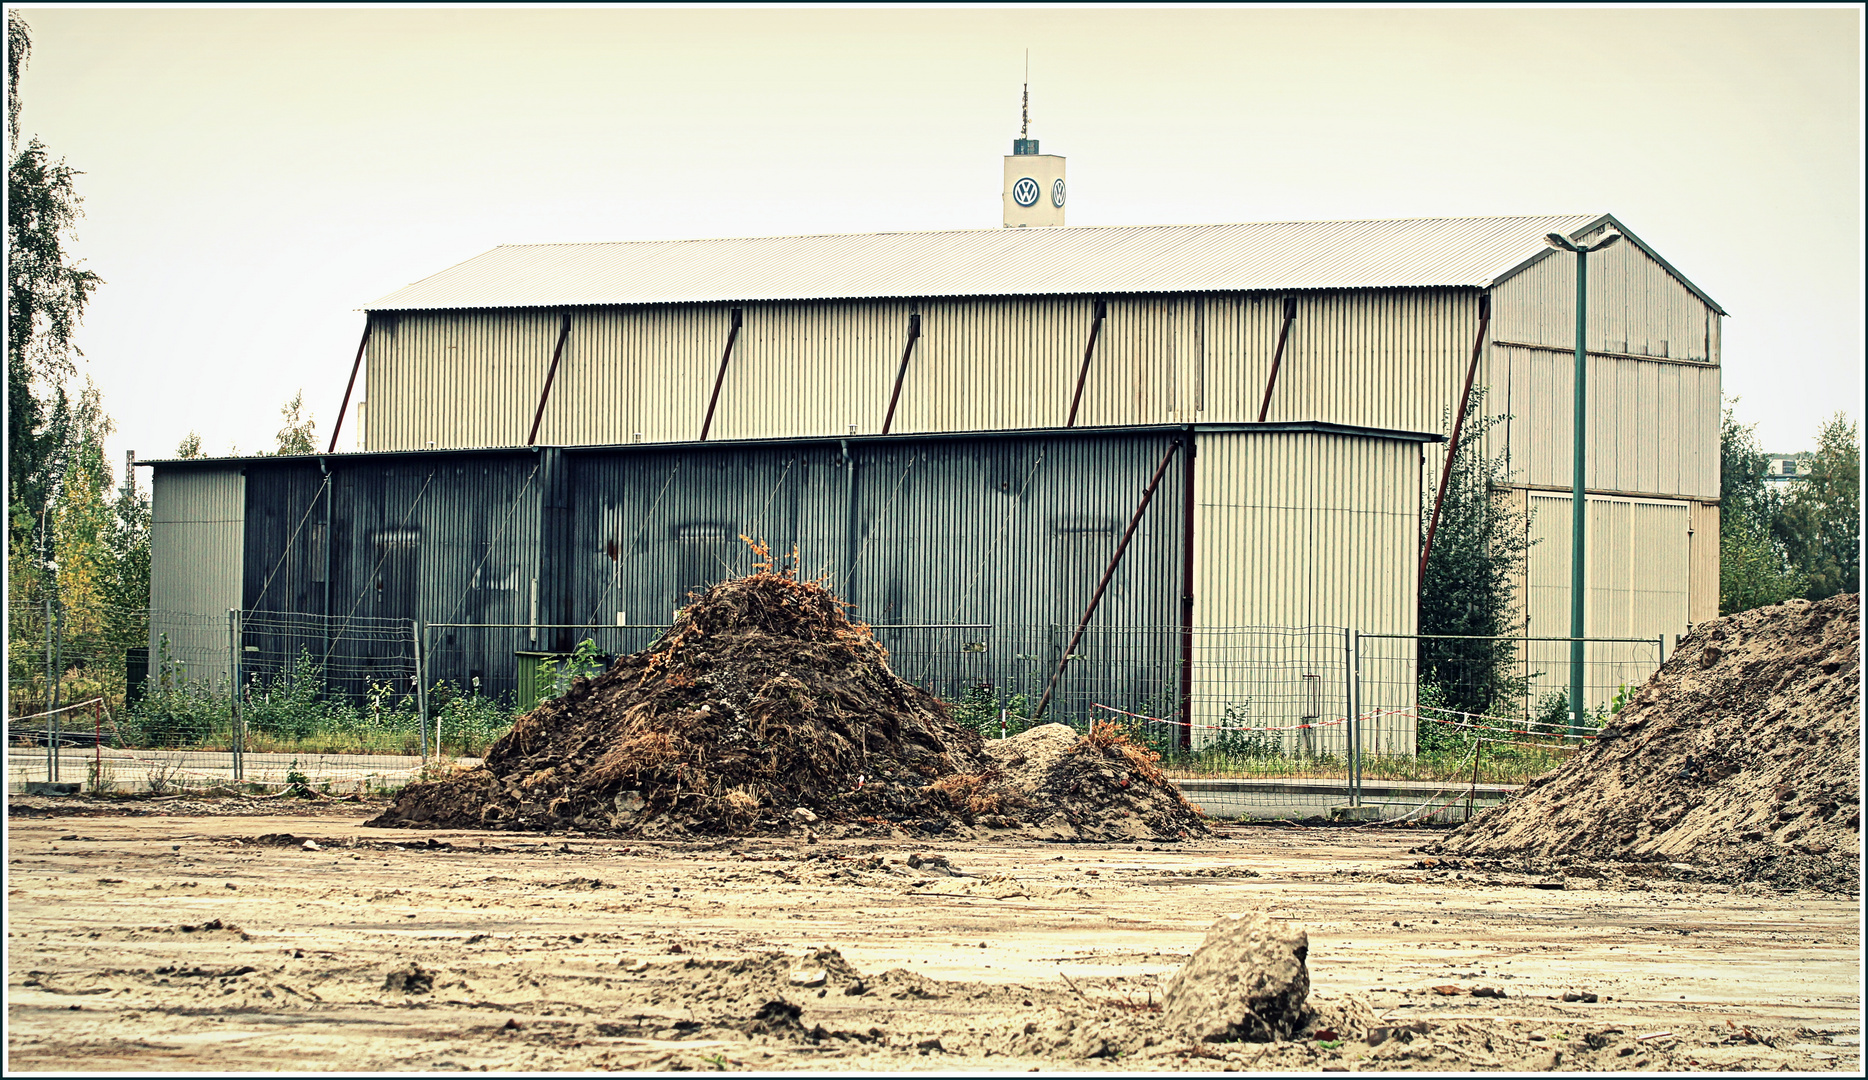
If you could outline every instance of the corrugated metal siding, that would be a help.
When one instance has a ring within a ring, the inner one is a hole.
[[[240,467],[155,470],[152,481],[151,584],[151,657],[160,658],[165,634],[170,658],[186,662],[188,676],[212,680],[226,677],[228,646],[227,612],[241,606],[246,482]]]
[[[1716,499],[1719,493],[1720,368],[1594,355],[1589,358],[1588,472],[1585,481],[1589,489]],[[1502,417],[1485,438],[1487,455],[1507,454],[1511,483],[1563,487],[1571,484],[1574,355],[1495,344],[1489,348],[1487,413]]]
[[[1326,419],[1332,422],[1400,430],[1448,432],[1451,412],[1460,391],[1477,323],[1477,293],[1445,290],[1338,294],[1300,297],[1267,420]],[[1267,373],[1276,337],[1274,324],[1254,351],[1259,369]],[[1255,420],[1258,398],[1252,397],[1241,420]]]
[[[315,459],[288,458],[273,462],[249,464],[245,521],[244,559],[241,609],[322,614],[327,531],[324,519],[324,478]]]
[[[1719,314],[1677,278],[1635,244],[1624,242],[1589,256],[1588,346],[1589,350],[1719,363],[1718,334]],[[1574,350],[1576,257],[1568,253],[1554,252],[1494,287],[1494,339]],[[1600,238],[1603,228],[1589,232],[1587,239]]]
[[[1230,702],[1295,700],[1295,692],[1261,683],[1302,674],[1287,666],[1267,672],[1227,662],[1233,645],[1219,629],[1246,626],[1329,626],[1408,635],[1415,630],[1414,578],[1418,556],[1420,451],[1418,444],[1314,434],[1202,434],[1196,476],[1196,610],[1198,679],[1196,724],[1219,725]],[[1320,672],[1341,672],[1338,642],[1328,634],[1317,634],[1296,645]],[[1397,717],[1368,727],[1365,746],[1413,747],[1411,720]],[[1411,659],[1404,657],[1363,673],[1368,686],[1413,686],[1412,671],[1386,670],[1396,664],[1411,668]],[[1345,715],[1345,692],[1339,674],[1326,677],[1322,690],[1330,716]],[[1341,742],[1341,727],[1319,734],[1321,750]],[[1293,722],[1291,717],[1273,719],[1260,710],[1257,723]]]
[[[1016,688],[1034,702],[1089,600],[1153,472],[1185,432],[1173,428],[913,442],[873,440],[789,446],[703,445],[331,458],[330,613],[337,634],[366,617],[444,623],[519,623],[514,629],[432,629],[429,676],[497,694],[513,689],[515,650],[563,651],[587,635],[608,651],[645,647],[654,631],[526,630],[531,623],[597,627],[664,623],[687,591],[749,568],[751,556],[740,534],[764,538],[781,557],[796,547],[804,574],[823,577],[855,605],[854,616],[882,626],[989,624],[966,684]],[[1348,435],[1267,431],[1223,435],[1203,464],[1202,558],[1213,560],[1198,606],[1204,626],[1353,619],[1368,626],[1411,625],[1418,444]],[[1078,651],[1093,658],[1065,675],[1054,715],[1083,718],[1093,697],[1171,713],[1178,703],[1183,458],[1172,459]],[[248,462],[245,549],[245,604],[322,614],[323,598],[322,498],[315,459]],[[905,676],[951,670],[960,640],[889,630]],[[1302,562],[1301,580],[1254,574]],[[361,671],[333,672],[333,681],[369,679],[368,656]],[[169,552],[173,532],[165,516],[157,548]],[[194,468],[158,469],[163,483]]]
[[[748,570],[751,556],[740,535],[762,538],[781,555],[795,548],[805,574],[826,576],[854,607],[854,616],[876,624],[977,623],[1023,625],[1076,622],[1171,436],[1003,439],[922,444],[857,443],[845,455],[835,446],[754,449],[687,447],[648,451],[575,452],[574,604],[586,620],[665,621],[687,591]],[[1169,468],[1096,616],[1098,623],[1159,627],[1177,622],[1180,519],[1177,471]],[[720,542],[696,562],[683,555],[695,540]],[[1062,548],[1085,547],[1089,562],[1078,566]]]
[[[747,305],[709,437],[731,439],[879,432],[909,334],[909,315],[919,314],[921,333],[902,379],[894,432],[1003,430],[1063,426],[1094,320],[1092,297]],[[1468,290],[1303,294],[1285,351],[1268,420],[1313,420],[1406,430],[1443,430],[1460,386],[1476,320],[1476,295]],[[548,372],[561,316],[535,311],[377,315],[367,364],[372,416],[365,446],[373,450],[515,445],[524,441]],[[1282,295],[1111,297],[1084,384],[1079,427],[1256,420],[1282,320]],[[541,445],[589,445],[696,440],[731,325],[729,305],[591,308],[575,312],[539,434]]]
[[[1691,506],[1690,526],[1692,531],[1690,545],[1688,622],[1694,624],[1718,618],[1720,611],[1720,507],[1715,503],[1693,502]]]
[[[1361,288],[1483,287],[1542,251],[1545,232],[1581,230],[1603,214],[1169,226],[1064,227],[611,243],[504,245],[367,304],[371,311],[924,297],[1065,295]]]
[[[1690,621],[1689,575],[1693,503],[1589,496],[1587,500],[1586,637],[1649,638],[1684,633]],[[1533,544],[1527,558],[1527,634],[1534,637],[1566,636],[1570,633],[1571,501],[1567,495],[1528,492]],[[1603,667],[1614,652],[1612,645],[1590,645],[1586,657],[1592,666],[1584,680],[1592,688],[1586,705],[1591,708],[1607,703],[1619,681],[1641,681],[1651,668],[1619,678]],[[1543,674],[1533,680],[1533,695],[1569,685],[1567,658],[1537,663]]]
[[[328,671],[331,683],[358,692],[371,677],[372,658],[386,671],[393,657],[406,655],[402,646],[362,632],[369,619],[419,619],[431,622],[530,622],[531,581],[539,574],[540,501],[537,477],[540,453],[384,460],[331,457],[333,495],[327,541],[322,477],[314,459],[248,464],[245,585],[239,606],[252,610],[325,616],[325,543],[330,543],[329,626],[344,664]],[[512,689],[510,632],[436,630],[435,646],[450,653],[450,678],[462,683],[482,676],[484,692],[497,693]],[[266,656],[290,655],[323,628],[307,621],[303,632],[248,638]]]
[[[365,381],[369,396],[369,423],[361,433],[364,449],[422,449],[432,440],[440,448],[524,445],[543,385],[560,325],[558,314],[536,310],[430,314],[415,318],[373,315]]]

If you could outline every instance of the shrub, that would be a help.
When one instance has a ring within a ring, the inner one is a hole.
[[[969,688],[956,702],[948,703],[950,714],[955,721],[987,738],[998,738],[1002,734],[1011,735],[1020,733],[1032,727],[1029,701],[1025,694],[1017,693],[1001,697],[990,684],[981,683]]]

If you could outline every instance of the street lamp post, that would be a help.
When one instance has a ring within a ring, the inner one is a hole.
[[[1573,424],[1570,671],[1568,698],[1571,736],[1580,736],[1583,731],[1583,671],[1585,592],[1585,478],[1586,386],[1587,373],[1586,316],[1587,256],[1620,240],[1621,234],[1611,231],[1592,243],[1579,243],[1560,233],[1546,234],[1545,241],[1550,247],[1576,253],[1575,353]]]

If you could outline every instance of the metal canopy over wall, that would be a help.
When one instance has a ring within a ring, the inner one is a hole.
[[[1317,598],[1309,617],[1341,624],[1411,609],[1413,548],[1367,527],[1371,515],[1412,524],[1419,507],[1414,464],[1425,436],[1318,425],[1272,424],[1204,428],[1170,427],[882,438],[348,455],[153,464],[159,493],[191,484],[195,475],[244,476],[244,558],[194,560],[182,534],[158,527],[153,546],[176,572],[209,582],[232,576],[243,608],[328,615],[332,634],[350,618],[410,618],[437,625],[433,675],[494,693],[513,689],[515,651],[568,652],[592,625],[642,627],[630,647],[644,646],[690,591],[749,569],[754,556],[742,536],[760,539],[854,604],[853,617],[877,625],[1049,627],[1059,655],[1107,574],[1092,626],[1151,630],[1132,662],[1158,671],[1181,663],[1189,546],[1217,504],[1187,499],[1187,442],[1264,443],[1250,474],[1228,475],[1230,452],[1200,475],[1231,517],[1262,500],[1287,527],[1249,529],[1250,550],[1214,552],[1229,564],[1303,562],[1324,579],[1358,584]],[[1283,512],[1294,489],[1262,483],[1261,475],[1290,475],[1346,452],[1381,466],[1395,484],[1366,485],[1353,505],[1325,499],[1297,518]],[[1215,608],[1248,623],[1285,615],[1235,573],[1209,575]]]

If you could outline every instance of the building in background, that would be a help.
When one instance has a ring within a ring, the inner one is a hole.
[[[641,628],[666,620],[685,591],[748,568],[743,533],[789,551],[855,603],[857,616],[897,634],[979,631],[974,676],[1002,688],[1069,665],[1071,635],[1084,620],[1096,667],[1122,684],[1063,683],[1068,700],[1094,693],[1205,724],[1246,715],[1302,720],[1352,691],[1319,673],[1343,658],[1344,628],[1407,638],[1384,656],[1362,704],[1412,705],[1421,530],[1469,384],[1483,389],[1480,450],[1507,463],[1507,492],[1533,533],[1522,587],[1525,636],[1568,635],[1574,262],[1544,245],[1546,232],[1588,241],[1613,227],[1628,239],[1589,260],[1588,636],[1661,640],[1717,613],[1721,308],[1609,214],[1145,227],[1062,227],[1061,185],[1056,227],[710,240],[502,246],[368,304],[362,364],[369,416],[359,455],[155,463],[152,607],[201,655],[200,675],[238,664],[228,611],[301,612],[341,630],[357,618],[417,620],[433,628],[435,670],[497,690],[516,679],[515,654],[563,651],[589,626]],[[1566,685],[1568,663],[1536,660],[1531,694]],[[954,651],[901,637],[884,640],[901,656]],[[1411,719],[1370,740],[1411,749]],[[1619,680],[1590,678],[1590,708],[1605,703]],[[1279,646],[1245,627],[1287,628]]]
[[[1800,452],[1792,454],[1767,454],[1768,462],[1767,469],[1764,479],[1770,482],[1784,483],[1805,478],[1811,473],[1810,452]]]
[[[1529,636],[1568,635],[1574,263],[1543,244],[1546,231],[1586,240],[1614,227],[1630,240],[1591,257],[1589,327],[1590,636],[1660,638],[1717,615],[1721,307],[1611,215],[1601,214],[1147,227],[1072,227],[654,242],[502,246],[369,304],[367,449],[603,444],[890,433],[940,433],[1169,424],[1313,422],[1448,435],[1475,355],[1485,411],[1497,416],[1483,447],[1508,461],[1511,498],[1529,514],[1534,537],[1523,587]],[[1422,486],[1439,484],[1441,446],[1424,459]]]
[[[1093,702],[1215,726],[1227,717],[1343,716],[1352,690],[1341,677],[1347,641],[1339,627],[1413,628],[1411,577],[1418,552],[1421,450],[1438,436],[1310,423],[1184,425],[431,451],[146,462],[154,468],[153,634],[199,678],[273,676],[302,653],[348,691],[408,680],[408,635],[361,640],[400,619],[421,622],[427,678],[496,694],[519,691],[517,656],[566,652],[586,637],[610,654],[645,648],[689,592],[751,568],[750,536],[854,604],[853,616],[874,625],[900,674],[954,700],[978,686],[1055,706],[1047,715],[1083,721]],[[1369,665],[1367,703],[1412,704],[1412,649]],[[1393,714],[1365,730],[1366,745],[1412,749],[1413,719]],[[1340,727],[1311,749],[1342,748]]]

